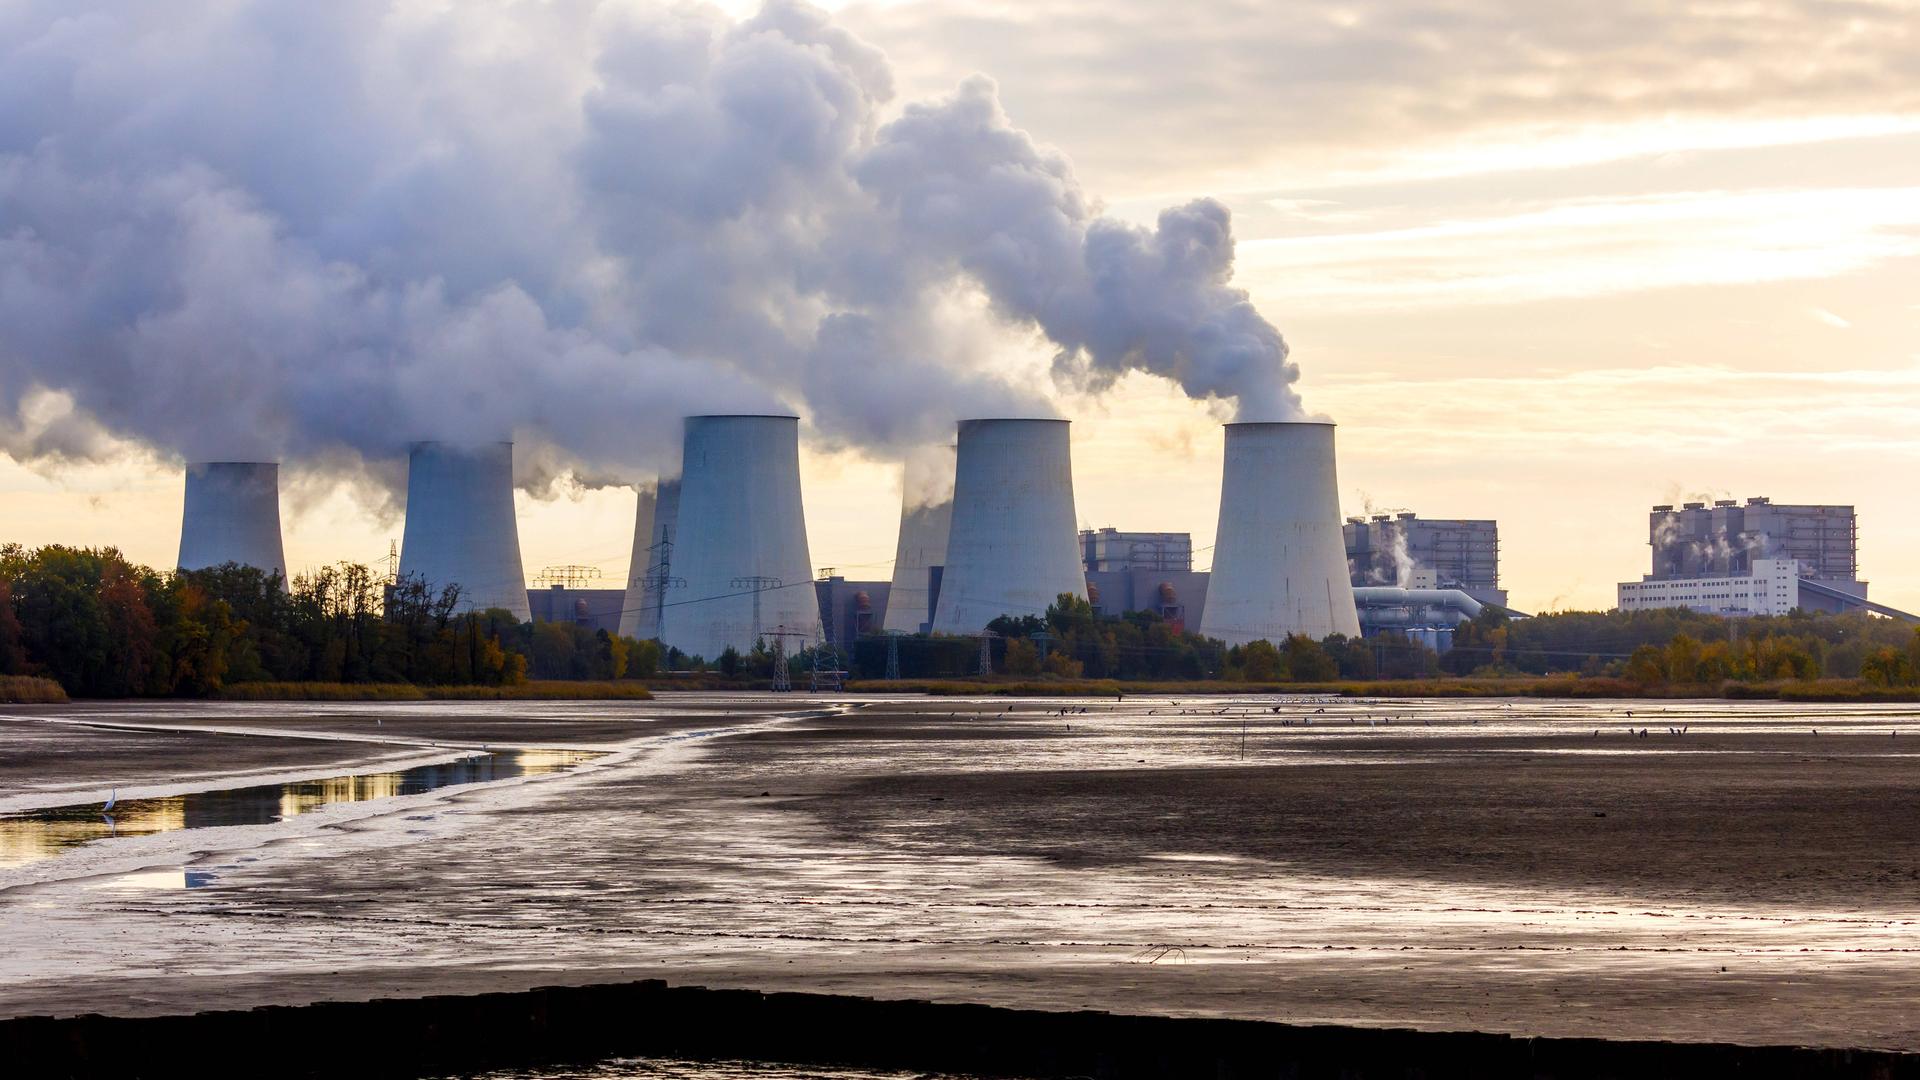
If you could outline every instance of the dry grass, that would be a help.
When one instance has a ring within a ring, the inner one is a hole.
[[[1805,702],[1876,702],[1901,703],[1920,702],[1920,687],[1888,687],[1875,685],[1862,679],[1825,679],[1821,680],[1777,684],[1775,696],[1782,701]]]
[[[1437,698],[1529,697],[1579,699],[1656,698],[1675,699],[1733,697],[1780,698],[1787,692],[1781,684],[1670,684],[1647,686],[1617,678],[1569,676],[1466,677],[1387,680],[1342,680],[1313,683],[1257,683],[1216,680],[1183,681],[1021,680],[1011,678],[885,681],[863,680],[848,684],[849,691],[879,693],[923,693],[936,696],[987,695],[1049,696],[1242,695]],[[1894,697],[1798,697],[1793,700],[1913,700]],[[1832,684],[1784,684],[1789,688]],[[1842,688],[1827,691],[1842,695]]]
[[[63,687],[55,680],[34,676],[0,675],[0,702],[11,704],[50,704],[67,702],[69,698]]]
[[[653,696],[642,683],[626,681],[533,681],[511,686],[422,686],[388,683],[256,682],[232,684],[224,688],[219,697],[228,700],[267,701],[411,701],[434,700],[646,700]]]
[[[575,681],[538,680],[510,686],[446,686],[425,688],[425,697],[437,700],[650,700],[653,696],[645,684],[637,681]]]
[[[1069,680],[997,679],[986,680],[858,680],[847,683],[847,691],[874,693],[922,693],[934,696],[1002,695],[1007,696],[1112,696],[1138,692],[1134,685],[1107,680]],[[1218,683],[1183,684],[1192,687],[1219,687]],[[1206,692],[1191,689],[1186,692]]]
[[[282,682],[261,681],[230,684],[222,688],[219,697],[224,700],[255,701],[425,701],[429,695],[420,687],[403,683]]]

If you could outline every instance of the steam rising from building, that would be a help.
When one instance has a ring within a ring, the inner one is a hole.
[[[955,469],[955,447],[935,446],[920,449],[908,457],[903,470],[902,510],[892,576],[884,619],[884,630],[916,634],[932,622],[935,598],[933,574],[944,573],[952,518]]]
[[[1058,381],[1094,391],[1135,370],[1174,380],[1194,398],[1236,400],[1243,420],[1298,416],[1285,341],[1231,282],[1234,248],[1227,209],[1206,199],[1168,209],[1147,229],[1102,215],[1061,156],[1010,123],[989,80],[970,78],[947,97],[897,106],[887,60],[814,8],[782,0],[737,23],[708,8],[601,3],[411,6],[403,19],[385,2],[152,5],[109,0],[21,0],[0,19],[0,266],[0,448],[19,459],[98,459],[131,443],[196,462],[231,452],[243,432],[248,456],[365,477],[353,459],[397,460],[405,440],[499,431],[596,479],[671,475],[682,415],[805,410],[814,438],[889,456],[943,436],[957,417],[1051,413],[1029,378],[994,375],[983,361],[1003,332],[1044,336]],[[954,314],[956,294],[979,295],[980,308]]]

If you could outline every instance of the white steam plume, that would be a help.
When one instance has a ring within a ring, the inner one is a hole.
[[[948,437],[958,416],[1050,413],[1035,391],[986,372],[990,335],[957,323],[955,296],[978,294],[997,321],[1038,329],[1054,344],[1060,381],[1097,390],[1135,369],[1174,379],[1194,398],[1237,400],[1243,420],[1298,415],[1285,343],[1231,283],[1233,243],[1226,209],[1205,199],[1166,211],[1152,230],[1100,216],[1063,159],[1010,124],[985,78],[882,122],[894,90],[886,59],[812,8],[781,0],[737,24],[710,9],[588,2],[421,5],[395,0],[154,4],[141,0],[17,0],[0,11],[0,450],[25,460],[98,456],[127,439],[182,458],[277,457],[308,465],[396,457],[409,439],[514,437],[543,451],[535,476],[634,477],[669,465],[684,413],[797,408],[826,441],[888,453]]]

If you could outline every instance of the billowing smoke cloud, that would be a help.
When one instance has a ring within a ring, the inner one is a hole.
[[[957,447],[954,443],[917,446],[906,454],[903,471],[903,505],[912,508],[932,506],[952,502],[956,475],[956,461]]]
[[[395,457],[409,439],[515,437],[540,451],[538,476],[634,477],[671,460],[685,413],[793,408],[823,441],[889,453],[948,437],[958,416],[1049,414],[1048,402],[989,363],[999,326],[1035,329],[1054,345],[1057,379],[1095,392],[1133,369],[1170,378],[1196,398],[1234,399],[1247,420],[1297,415],[1285,342],[1230,283],[1234,248],[1226,210],[1209,200],[1167,210],[1150,230],[1100,216],[1064,161],[1011,125],[986,79],[968,80],[951,98],[893,109],[886,59],[813,9],[781,0],[738,24],[709,9],[587,2],[420,5],[395,0],[157,5],[136,0],[19,0],[0,10],[0,445],[18,459],[86,459],[132,442],[190,459],[276,457],[312,464]]]

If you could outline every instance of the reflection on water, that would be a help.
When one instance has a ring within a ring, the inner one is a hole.
[[[115,876],[89,885],[90,888],[118,891],[176,890],[200,888],[212,883],[216,876],[212,871],[178,868],[145,870]]]
[[[149,799],[120,799],[109,813],[103,812],[103,801],[0,816],[0,868],[12,867],[55,856],[69,847],[104,838],[221,826],[271,824],[331,804],[421,793],[453,785],[480,783],[561,771],[601,755],[595,752],[536,749],[485,754],[454,762],[415,767],[406,770],[245,787]]]
[[[734,1060],[698,1061],[663,1059],[613,1059],[593,1064],[505,1070],[465,1075],[472,1080],[944,1080],[961,1080],[953,1074],[873,1070],[841,1065],[802,1065]]]

